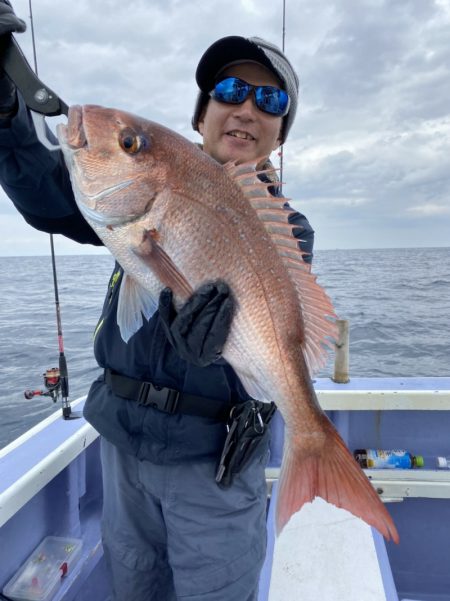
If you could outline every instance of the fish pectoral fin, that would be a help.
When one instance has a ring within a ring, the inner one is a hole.
[[[277,532],[279,534],[290,518],[295,513],[307,502],[312,502],[315,497],[320,497],[326,501],[350,512],[378,530],[387,539],[399,543],[398,533],[391,517],[368,479],[329,420],[324,416],[320,416],[324,430],[324,444],[320,450],[312,451],[308,448],[306,439],[304,447],[296,448],[287,443],[285,447],[283,463],[279,486],[276,516]]]
[[[143,315],[149,320],[157,308],[157,302],[148,291],[125,272],[120,287],[117,312],[117,321],[123,341],[127,342],[136,331],[138,331],[143,324]]]
[[[174,294],[185,300],[191,296],[194,291],[184,276],[158,242],[159,234],[155,228],[150,230],[145,230],[140,243],[131,250],[147,265],[158,278],[163,285],[171,288]]]

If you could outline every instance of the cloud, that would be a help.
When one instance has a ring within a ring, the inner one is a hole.
[[[446,205],[442,205],[430,203],[408,208],[408,212],[415,216],[420,217],[446,215],[450,215],[450,202]]]
[[[30,227],[17,213],[11,215],[7,214],[1,214],[0,256],[7,256],[50,255],[50,235]],[[82,246],[60,235],[54,235],[54,242],[55,250],[57,254],[71,255],[84,254],[108,254],[108,251],[102,247],[96,247],[85,245]]]
[[[285,191],[296,208],[305,212],[316,230],[318,245],[343,247],[417,245],[448,245],[450,189],[448,161],[450,154],[450,12],[448,0],[298,0],[286,3],[286,52],[300,76],[300,101],[298,115],[284,150],[284,171]],[[79,0],[41,0],[33,5],[40,76],[69,103],[93,103],[122,108],[159,122],[198,142],[199,136],[191,130],[190,121],[197,92],[194,77],[197,62],[208,45],[223,35],[259,35],[281,45],[282,31],[282,4],[264,0],[225,0],[159,1]],[[27,19],[29,0],[14,0],[15,12]],[[17,37],[31,61],[30,31]],[[0,214],[13,217],[10,203],[0,194]]]

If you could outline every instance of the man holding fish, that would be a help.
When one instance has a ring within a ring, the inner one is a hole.
[[[117,260],[95,335],[94,351],[104,374],[92,384],[85,406],[85,418],[101,433],[104,488],[103,542],[116,600],[255,601],[266,542],[266,489],[264,471],[269,443],[267,425],[276,401],[286,421],[287,440],[278,512],[280,530],[293,512],[317,495],[355,512],[395,540],[397,531],[372,488],[317,404],[309,373],[324,360],[321,344],[333,333],[331,303],[309,272],[314,234],[305,217],[292,211],[280,196],[268,156],[286,139],[297,109],[298,79],[290,63],[278,48],[262,39],[233,36],[216,41],[201,58],[195,76],[200,89],[191,124],[203,136],[203,152],[170,130],[124,112],[93,106],[71,107],[68,124],[57,129],[62,151],[51,153],[39,144],[22,99],[4,75],[0,80],[0,182],[29,224],[44,231],[61,233],[81,243],[105,244]],[[24,26],[4,0],[0,5],[0,35],[23,31]]]

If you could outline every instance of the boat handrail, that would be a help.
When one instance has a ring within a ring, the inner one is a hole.
[[[53,478],[66,467],[98,437],[98,433],[83,418],[71,420],[63,420],[58,410],[0,451],[0,527]],[[379,410],[450,410],[450,377],[436,378],[352,378],[348,384],[337,384],[328,379],[316,379],[315,384],[318,399],[323,409],[328,411]],[[73,408],[81,409],[86,398],[83,397],[72,403]],[[450,482],[444,485],[450,489]]]

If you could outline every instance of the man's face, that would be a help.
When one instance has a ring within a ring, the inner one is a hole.
[[[226,104],[210,99],[198,123],[199,131],[203,137],[203,150],[221,164],[231,160],[242,162],[267,156],[280,145],[280,134],[282,123],[282,117],[272,116],[258,109],[254,101],[253,91],[242,104]],[[227,68],[221,75],[221,78],[233,76],[241,79],[252,85],[263,85],[280,86],[279,82],[272,72],[261,65],[254,63],[244,63]]]

